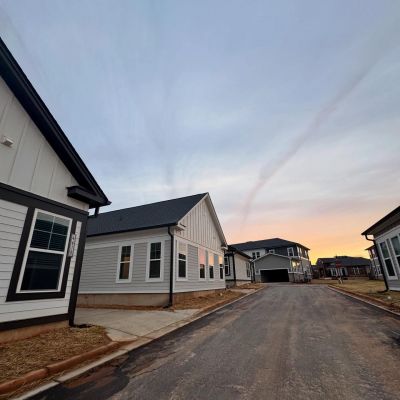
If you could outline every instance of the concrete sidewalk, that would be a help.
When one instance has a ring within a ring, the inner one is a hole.
[[[195,309],[170,311],[152,310],[130,310],[112,309],[90,308],[76,308],[75,324],[88,324],[97,325],[105,327],[111,340],[116,341],[128,341],[135,340],[141,337],[148,338],[154,338],[154,333],[174,324],[178,323],[190,318],[200,310]]]

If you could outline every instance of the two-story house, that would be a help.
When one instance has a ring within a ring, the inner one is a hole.
[[[254,265],[255,280],[259,282],[290,282],[307,281],[311,279],[311,263],[309,257],[309,248],[297,242],[290,241],[279,238],[274,238],[235,244],[231,245],[246,254],[252,257]]]
[[[341,277],[348,278],[346,277],[356,278],[369,277],[371,270],[371,263],[368,259],[361,257],[339,256],[327,258],[318,258],[316,265],[318,269],[319,277],[324,278],[332,278]]]

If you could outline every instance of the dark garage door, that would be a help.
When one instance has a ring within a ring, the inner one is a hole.
[[[287,269],[271,269],[273,270],[268,270],[260,271],[261,275],[261,281],[264,282],[289,282],[289,278],[288,271]]]

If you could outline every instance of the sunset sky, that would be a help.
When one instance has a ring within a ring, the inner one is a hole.
[[[228,241],[232,243],[275,237],[296,241],[310,247],[313,261],[318,257],[340,255],[363,255],[368,243],[359,235],[363,230],[400,204],[400,1],[373,0],[177,1],[81,1],[0,0],[0,34],[112,202],[110,210],[203,192],[210,193]]]

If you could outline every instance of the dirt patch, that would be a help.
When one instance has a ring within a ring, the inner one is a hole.
[[[127,310],[133,310],[152,311],[157,311],[164,310],[162,311],[168,310],[168,308],[159,306],[146,306],[124,305],[79,305],[78,309],[79,308],[101,309],[115,309],[122,310],[120,309]]]
[[[248,284],[241,285],[236,287],[236,289],[259,289],[265,287],[266,285],[262,283],[246,283]]]
[[[31,371],[42,368],[49,364],[69,358],[94,349],[110,342],[110,340],[107,336],[104,328],[95,326],[81,328],[64,328],[41,334],[34,337],[0,345],[0,383],[20,376]]]
[[[215,293],[209,294],[197,297],[186,299],[174,305],[171,309],[175,310],[194,309],[205,309],[225,303],[240,297],[244,295],[244,293],[237,292],[230,290],[224,290],[226,291]]]

